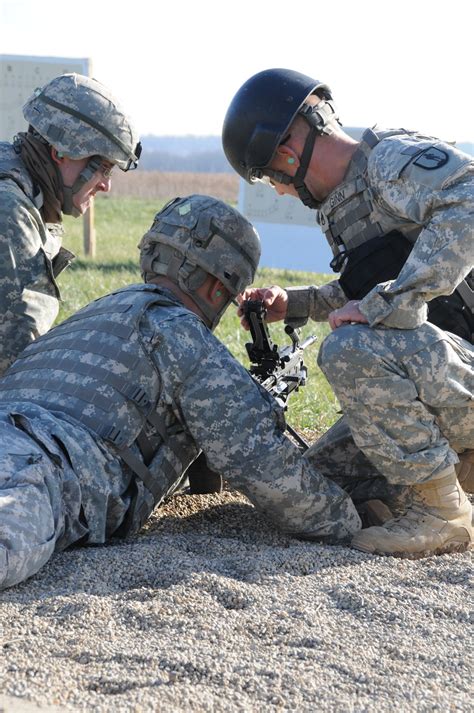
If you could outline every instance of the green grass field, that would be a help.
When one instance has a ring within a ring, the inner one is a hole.
[[[115,198],[101,195],[95,205],[95,222],[97,241],[96,259],[85,259],[82,244],[82,221],[66,217],[64,245],[79,256],[70,268],[60,275],[59,282],[63,298],[58,321],[62,320],[92,300],[122,286],[141,281],[138,265],[138,254],[137,245],[141,237],[149,228],[155,214],[164,203],[136,198]],[[317,366],[316,361],[318,346],[329,330],[328,324],[311,323],[301,330],[301,339],[311,334],[318,335],[318,342],[308,349],[305,361],[309,370],[309,379],[306,387],[292,397],[288,414],[288,423],[312,437],[322,433],[336,420],[338,404],[327,382]],[[231,306],[216,330],[216,334],[239,361],[248,366],[245,344],[250,335],[241,328],[235,310]],[[258,273],[255,282],[256,286],[275,284],[283,286],[307,284],[321,284],[330,280],[331,276],[311,273],[262,268]],[[272,340],[280,346],[289,344],[289,337],[284,333],[282,323],[269,325]]]

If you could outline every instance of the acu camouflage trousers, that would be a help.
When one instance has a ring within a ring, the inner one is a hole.
[[[414,330],[376,329],[363,325],[349,325],[335,329],[321,345],[318,362],[338,398],[345,416],[312,447],[308,455],[323,474],[333,479],[348,491],[356,502],[373,497],[396,496],[415,483],[430,480],[458,461],[457,453],[474,448],[474,347],[469,343],[428,323]]]

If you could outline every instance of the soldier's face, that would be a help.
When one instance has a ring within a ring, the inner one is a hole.
[[[110,175],[113,165],[104,160],[99,169],[93,175],[78,191],[73,194],[73,204],[81,214],[84,214],[89,207],[94,197],[97,192],[109,192],[111,187],[111,177]],[[72,187],[77,179],[88,164],[89,158],[75,160],[64,156],[59,166],[65,186]]]
[[[107,162],[105,162],[82,187],[73,197],[73,202],[76,208],[83,214],[88,208],[97,192],[109,192],[111,188],[111,178],[110,173],[113,166]]]
[[[280,171],[294,177],[299,163],[297,156],[293,151],[284,146],[278,149],[276,154],[269,167],[276,171]],[[272,177],[271,182],[273,187],[279,195],[284,195],[286,194],[298,197],[298,194],[293,184],[285,184],[277,182]]]

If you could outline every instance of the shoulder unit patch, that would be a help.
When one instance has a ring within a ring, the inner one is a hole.
[[[413,162],[414,165],[426,170],[434,170],[443,166],[448,162],[449,158],[448,154],[443,150],[435,147],[431,147],[424,150]]]

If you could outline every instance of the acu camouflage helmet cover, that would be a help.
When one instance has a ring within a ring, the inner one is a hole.
[[[241,292],[253,281],[261,253],[259,236],[253,225],[237,211],[222,201],[208,196],[195,194],[184,198],[176,198],[165,206],[155,217],[152,227],[144,236],[140,244],[140,260],[143,277],[147,282],[157,275],[167,275],[188,292],[199,287],[205,274],[212,274],[220,280],[233,297]]]
[[[79,159],[98,155],[117,165],[125,171],[136,167],[141,152],[141,148],[136,131],[116,100],[110,92],[96,80],[82,75],[72,73],[58,76],[38,90],[28,99],[23,108],[23,115],[30,125],[50,144],[70,159]]]

